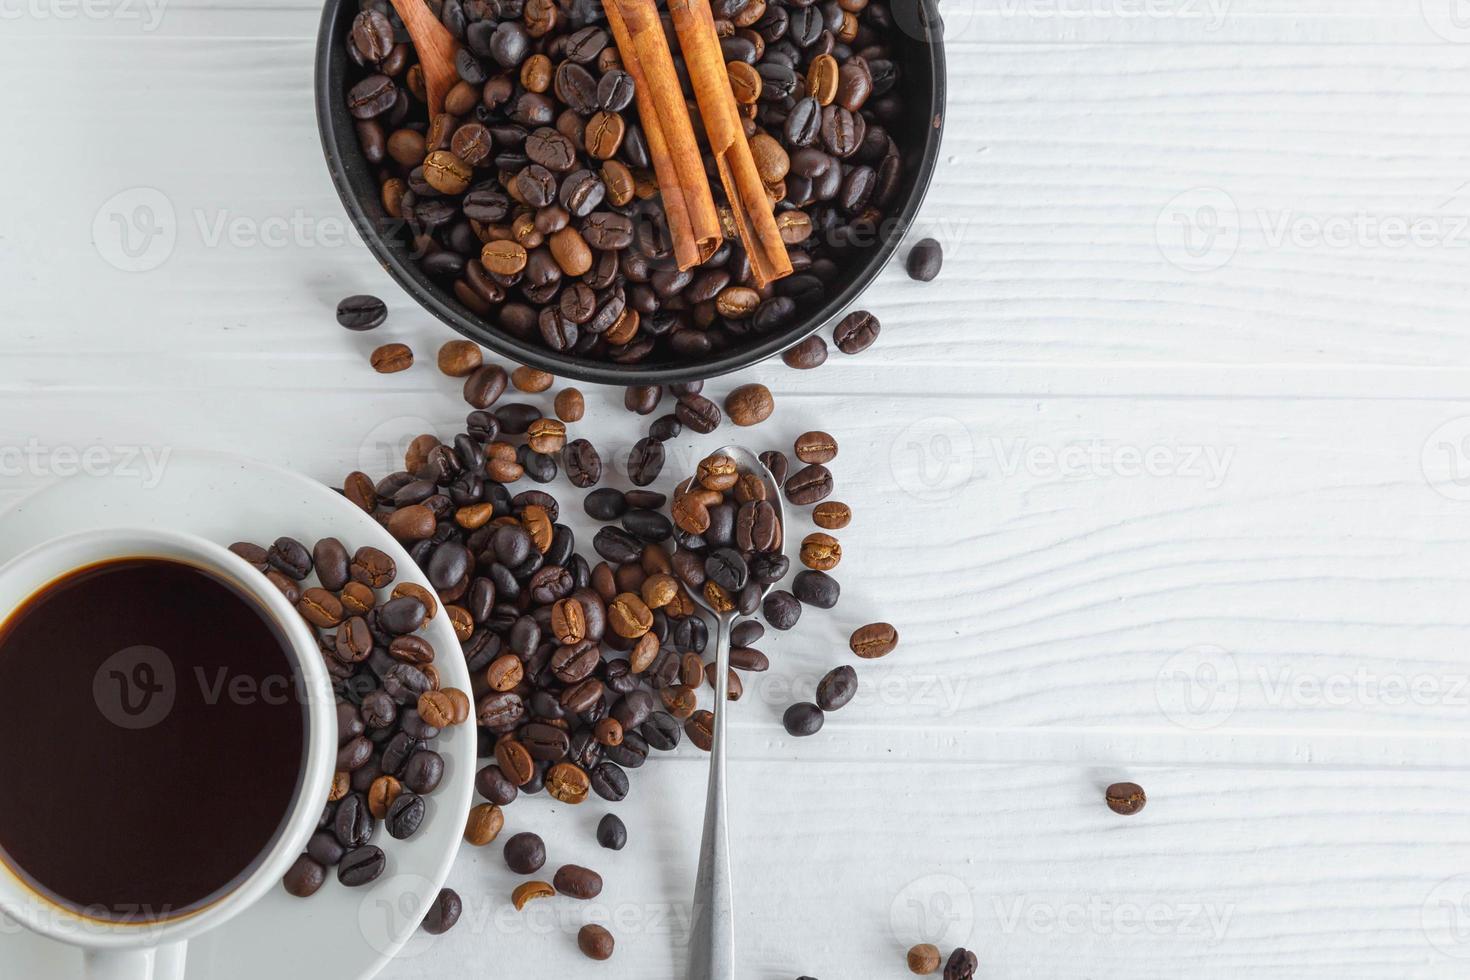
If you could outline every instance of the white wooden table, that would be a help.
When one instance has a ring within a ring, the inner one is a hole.
[[[736,709],[733,773],[743,977],[899,978],[904,948],[923,938],[977,950],[985,977],[1465,977],[1470,965],[1470,4],[1448,0],[948,0],[952,96],[944,158],[921,226],[947,246],[943,279],[924,288],[892,268],[864,301],[885,323],[876,348],[805,375],[771,364],[738,378],[771,384],[780,407],[759,438],[772,447],[815,425],[840,436],[839,495],[854,505],[840,609],[763,644],[776,665]],[[81,466],[139,468],[178,447],[214,446],[281,461],[328,482],[357,467],[383,472],[392,444],[427,427],[451,435],[464,407],[429,364],[446,331],[405,301],[347,229],[320,158],[310,98],[315,8],[306,0],[0,0],[0,498]],[[558,859],[601,867],[609,887],[593,908],[562,901],[517,916],[498,848],[465,854],[452,880],[468,904],[460,927],[394,963],[390,978],[593,975],[571,939],[588,915],[610,919],[621,943],[610,977],[680,976],[703,779],[702,758],[683,751],[634,774],[628,851],[608,856],[591,841],[601,805],[570,813],[533,801],[510,808],[511,828],[542,830]],[[860,666],[865,694],[810,741],[786,738],[779,713],[845,655],[846,630],[879,617],[900,624],[905,644],[888,660]],[[332,323],[335,300],[355,291],[383,294],[394,315],[375,335],[351,335]],[[628,445],[639,433],[616,392],[595,391],[587,432],[601,445]],[[365,353],[390,338],[413,343],[422,365],[392,379],[371,374]],[[1123,777],[1146,785],[1151,804],[1131,820],[1106,811],[1101,787]],[[714,439],[679,446],[689,459]]]

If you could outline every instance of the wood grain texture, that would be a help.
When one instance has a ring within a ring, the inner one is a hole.
[[[1463,977],[1470,863],[1463,827],[1470,713],[1466,547],[1470,537],[1470,115],[1470,30],[1445,0],[970,0],[948,3],[952,95],[943,160],[917,233],[941,238],[947,265],[937,285],[915,285],[894,264],[863,300],[885,323],[876,348],[805,375],[770,364],[709,386],[717,396],[744,380],[769,383],[780,405],[753,448],[781,447],[810,426],[839,436],[838,493],[859,515],[843,537],[842,605],[762,644],[774,663],[735,710],[732,772],[745,977],[902,977],[902,949],[921,938],[976,948],[986,977]],[[163,466],[171,448],[208,445],[275,459],[330,483],[354,467],[382,473],[413,434],[454,434],[465,408],[431,362],[445,331],[405,301],[350,233],[321,162],[310,102],[314,4],[183,1],[69,19],[49,0],[39,8],[0,5],[0,77],[17,92],[60,65],[62,81],[0,113],[0,168],[10,192],[0,222],[0,503],[78,465]],[[512,880],[495,846],[466,855],[454,874],[467,916],[447,937],[415,943],[385,975],[398,980],[486,973],[549,977],[585,970],[572,939],[581,922],[604,915],[619,936],[618,975],[680,976],[703,784],[700,760],[688,747],[634,775],[628,851],[600,852],[591,834],[602,807],[516,803],[506,829],[545,832],[556,864],[572,860],[601,869],[609,888],[592,907],[557,899],[531,915],[507,912]],[[846,654],[846,631],[873,618],[897,623],[905,642],[889,660],[859,665],[864,694],[811,741],[786,738],[778,717]],[[588,435],[615,461],[641,433],[615,391],[589,391]],[[335,300],[354,291],[383,294],[394,311],[387,327],[364,337],[332,325]],[[1148,787],[1150,807],[1126,821],[1101,806],[1101,787],[1124,777]],[[411,342],[421,364],[389,379],[368,371],[366,353],[388,339]],[[670,475],[719,443],[714,437],[671,445]],[[578,533],[592,530],[559,484]]]

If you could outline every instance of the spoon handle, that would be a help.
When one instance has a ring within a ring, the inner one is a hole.
[[[694,902],[688,980],[731,980],[734,976],[734,939],[730,855],[726,816],[725,772],[726,768],[726,724],[732,618],[729,614],[718,616],[715,662],[716,699],[704,828]]]

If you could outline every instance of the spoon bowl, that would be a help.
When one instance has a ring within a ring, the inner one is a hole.
[[[711,759],[704,828],[693,909],[694,914],[687,976],[692,980],[732,980],[735,975],[732,889],[725,792],[726,748],[726,724],[729,690],[731,632],[735,620],[741,616],[738,609],[722,612],[715,609],[700,590],[690,590],[696,601],[716,617],[715,698]],[[785,518],[780,489],[768,468],[747,448],[728,445],[711,454],[731,457],[740,473],[757,475],[765,485],[766,499],[774,507],[784,543]],[[678,487],[679,494],[691,490],[697,479],[692,477]],[[760,593],[763,600],[775,583],[765,585]]]

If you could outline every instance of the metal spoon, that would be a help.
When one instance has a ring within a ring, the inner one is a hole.
[[[731,980],[734,976],[734,939],[730,857],[727,827],[725,783],[726,761],[726,711],[728,703],[731,633],[738,612],[719,613],[708,604],[701,590],[689,590],[693,598],[713,614],[717,623],[715,671],[716,689],[710,771],[708,783],[704,830],[694,900],[688,980]],[[733,458],[740,473],[755,473],[766,486],[766,498],[773,506],[783,529],[785,525],[780,489],[771,473],[754,453],[742,447],[726,446],[715,453]],[[693,477],[678,488],[680,493],[690,488],[695,482]],[[764,586],[762,598],[772,589],[772,585]]]

